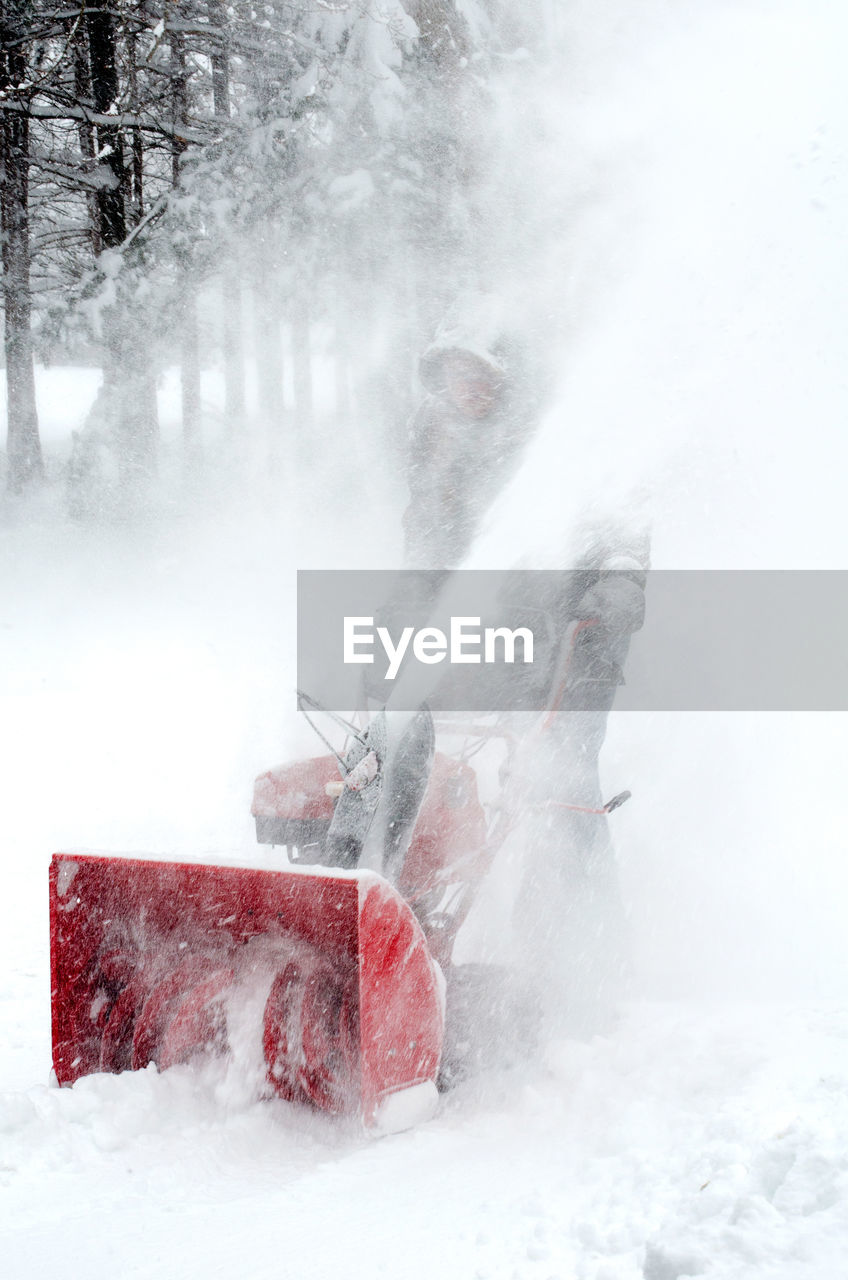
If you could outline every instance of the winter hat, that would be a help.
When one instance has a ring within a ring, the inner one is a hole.
[[[419,372],[422,383],[428,391],[438,393],[444,390],[444,372],[446,362],[451,358],[460,357],[474,367],[479,364],[479,371],[502,381],[509,376],[508,362],[504,360],[505,353],[503,300],[491,294],[472,292],[464,295],[456,302],[441,324],[432,343],[422,355],[419,364]]]
[[[434,343],[422,355],[419,362],[419,376],[422,384],[429,393],[440,394],[446,390],[446,366],[452,359],[461,359],[473,370],[489,377],[499,383],[506,377],[506,371],[499,363],[493,353],[463,344],[442,345]]]

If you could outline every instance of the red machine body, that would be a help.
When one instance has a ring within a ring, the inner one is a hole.
[[[419,736],[422,785],[409,809],[412,828],[385,858],[385,830],[350,827],[362,836],[352,863],[342,861],[330,827],[352,795],[357,804],[369,786],[378,800],[385,743],[379,734],[342,722],[356,746],[348,760],[330,754],[273,768],[256,779],[252,809],[259,842],[285,847],[292,867],[282,870],[162,862],[84,854],[55,854],[50,873],[53,1060],[59,1084],[70,1084],[86,1073],[172,1066],[204,1053],[232,1053],[255,1074],[259,1090],[332,1112],[359,1113],[368,1125],[385,1128],[387,1108],[398,1116],[397,1095],[458,1079],[457,1055],[468,1051],[472,1006],[504,1004],[502,981],[496,972],[497,997],[480,997],[481,966],[451,964],[454,945],[480,883],[524,804],[521,760],[517,769],[515,737],[496,717],[494,724],[446,722],[445,737],[460,740],[458,758],[433,750],[434,734]],[[506,746],[497,774],[500,789],[487,820],[469,758],[494,739]],[[549,709],[523,743],[537,744],[555,713],[576,637],[585,623],[577,622],[563,638],[564,655]],[[372,871],[338,869],[384,856],[395,885]],[[599,809],[567,804],[560,807],[603,816],[628,798],[625,791]]]
[[[449,963],[456,935],[468,913],[478,886],[490,866],[495,850],[489,836],[485,814],[478,797],[476,773],[470,765],[436,751],[424,799],[415,824],[397,884],[398,891],[418,917],[432,954],[444,969]],[[323,842],[333,816],[333,801],[325,792],[340,777],[336,757],[329,755],[276,767],[256,779],[252,809],[260,842],[286,846],[294,862],[321,863]]]
[[[240,1057],[258,1064],[260,1090],[333,1112],[359,1112],[367,1125],[378,1125],[382,1106],[397,1093],[437,1080],[445,1030],[444,977],[457,932],[492,857],[472,767],[437,753],[396,889],[374,872],[320,867],[322,844],[333,816],[332,784],[340,778],[337,760],[331,755],[283,766],[261,775],[255,783],[253,810],[260,839],[286,845],[295,866],[283,871],[76,854],[55,854],[50,873],[53,1062],[59,1084],[70,1084],[86,1073],[172,1066],[202,1054],[231,1052],[235,1006],[262,1007]]]
[[[436,1080],[444,1030],[443,981],[411,909],[385,880],[371,872],[276,871],[58,853],[53,859],[50,874],[53,1061],[59,1084],[69,1084],[86,1073],[142,1068],[154,1061],[161,1069],[205,1052],[226,1052],[231,1046],[231,1004],[260,992],[265,1006],[253,1033],[267,1092],[334,1112],[359,1112],[367,1124],[379,1123],[380,1107],[396,1092]]]

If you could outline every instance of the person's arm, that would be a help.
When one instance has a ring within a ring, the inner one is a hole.
[[[625,535],[618,531],[610,530],[594,559],[592,578],[577,605],[575,616],[580,619],[596,619],[600,627],[610,635],[629,636],[643,626],[645,609],[645,590],[649,565],[649,544],[647,534]]]
[[[452,490],[450,480],[454,457],[454,445],[446,429],[444,408],[434,396],[427,398],[413,420],[410,430],[407,476],[410,498],[403,520],[405,539],[404,566],[415,568],[441,568],[453,563],[455,559],[457,532],[460,525],[459,493]]]
[[[428,519],[428,513],[432,505],[432,445],[429,437],[427,403],[426,399],[413,418],[408,430],[406,477],[409,490],[409,501],[403,515],[405,547],[404,561],[406,565],[418,563],[421,558]]]

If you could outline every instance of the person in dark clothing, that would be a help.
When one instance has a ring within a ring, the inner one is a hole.
[[[514,472],[521,450],[535,427],[540,399],[537,388],[529,388],[518,340],[501,337],[486,345],[455,329],[442,335],[422,356],[419,368],[421,381],[427,394],[411,423],[407,475],[411,497],[404,518],[405,550],[405,568],[456,568],[469,549],[486,510]]]
[[[560,635],[573,637],[563,689],[544,735],[530,739],[524,762],[528,780],[522,826],[525,852],[524,871],[516,905],[515,920],[525,965],[533,975],[538,1006],[552,1026],[580,1035],[607,1031],[629,978],[629,927],[605,802],[611,797],[602,793],[599,758],[633,634],[643,626],[650,545],[645,529],[629,530],[611,523],[585,536],[585,552],[572,571],[563,576],[564,588],[551,604]]]
[[[526,601],[550,617],[552,635],[566,644],[575,636],[564,690],[543,736],[535,733],[533,716],[513,715],[512,732],[524,741],[521,766],[526,773],[522,822],[525,870],[516,905],[515,922],[525,956],[539,982],[540,1003],[548,1013],[567,1012],[570,1028],[592,1030],[603,1024],[626,967],[626,921],[599,775],[599,755],[633,633],[642,626],[649,554],[647,536],[610,523],[582,532],[583,553],[558,582],[553,599]],[[420,377],[427,394],[411,424],[408,469],[410,500],[404,518],[406,568],[446,571],[439,584],[465,559],[486,512],[517,470],[524,446],[533,435],[544,399],[542,378],[531,374],[520,344],[498,337],[483,343],[479,329],[446,332],[421,356]]]

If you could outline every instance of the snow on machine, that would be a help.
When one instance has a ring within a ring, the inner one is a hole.
[[[403,1128],[431,1109],[437,1091],[465,1073],[474,1055],[471,1014],[496,1017],[487,1034],[496,1037],[505,997],[501,971],[453,963],[454,943],[472,902],[522,803],[521,752],[505,717],[435,725],[427,707],[405,717],[378,712],[364,729],[333,716],[347,734],[345,749],[271,769],[256,780],[252,807],[259,843],[285,847],[290,866],[284,870],[194,864],[76,853],[55,854],[50,871],[50,911],[53,1063],[59,1085],[71,1084],[82,1075],[185,1063],[202,1053],[231,1053],[252,1064],[262,1092],[330,1112],[358,1114],[369,1129]],[[484,808],[471,758],[495,738],[503,752],[497,798]],[[557,693],[530,732],[541,737],[557,710]],[[506,1015],[514,1032],[522,1011],[511,1007]],[[625,794],[592,812],[610,812]],[[302,694],[302,710],[316,707]]]

